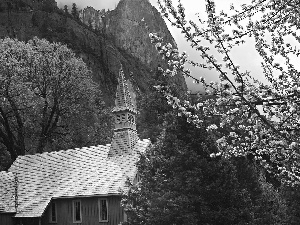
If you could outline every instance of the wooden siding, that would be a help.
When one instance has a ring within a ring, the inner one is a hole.
[[[39,222],[40,218],[36,218],[32,217],[34,218],[15,218],[16,224],[29,225],[39,225]]]
[[[120,205],[121,197],[119,196],[110,196],[108,197],[97,197],[75,198],[57,199],[51,200],[56,202],[57,212],[57,223],[50,223],[50,203],[47,208],[42,218],[42,225],[74,225],[74,224],[79,225],[117,225],[123,221],[124,216],[124,212]],[[108,201],[108,222],[99,222],[99,212],[98,199],[101,198],[106,198]],[[81,204],[82,222],[80,223],[73,223],[73,214],[72,201],[74,200],[81,200]]]
[[[13,219],[14,213],[0,213],[0,224],[3,225],[12,225],[14,224],[13,221],[14,223]]]

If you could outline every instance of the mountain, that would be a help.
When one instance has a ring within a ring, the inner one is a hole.
[[[83,23],[89,26],[92,25],[92,27],[113,42],[116,47],[136,58],[143,64],[154,71],[158,65],[164,65],[164,63],[161,59],[152,43],[150,42],[149,33],[158,33],[162,38],[163,36],[165,42],[170,43],[175,47],[177,47],[177,45],[160,14],[155,7],[150,4],[148,0],[120,0],[120,1],[116,8],[112,11],[96,10],[90,6],[80,11],[80,17]],[[180,75],[172,79],[177,85],[180,93],[184,93],[187,89],[185,81],[181,75]]]
[[[86,24],[92,23],[94,28],[102,31],[113,40],[116,46],[126,51],[139,59],[143,63],[151,67],[156,66],[160,59],[156,50],[149,40],[149,33],[157,33],[164,38],[166,42],[170,43],[176,48],[176,43],[159,13],[156,8],[151,5],[148,0],[121,0],[115,10],[105,12],[105,10],[96,10],[91,7],[88,7],[83,10],[81,14],[82,21]]]
[[[79,11],[79,17],[81,21],[87,25],[91,26],[94,29],[99,31],[103,31],[104,25],[103,23],[104,19],[104,18],[109,12],[110,11],[106,12],[105,9],[99,10],[97,10],[92,7],[89,6]]]
[[[89,6],[81,11],[78,18],[74,18],[70,13],[66,13],[61,9],[57,9],[57,3],[53,0],[13,0],[9,1],[5,0],[0,0],[0,39],[7,36],[16,38],[26,41],[35,36],[49,40],[65,43],[71,48],[81,57],[82,57],[93,73],[94,80],[100,84],[106,102],[110,105],[112,105],[117,81],[116,77],[121,64],[122,64],[126,75],[133,84],[138,93],[146,93],[149,89],[149,82],[152,80],[158,65],[163,63],[154,47],[150,42],[149,33],[154,32],[158,33],[175,46],[177,46],[167,27],[156,8],[151,5],[148,0],[121,0],[114,11],[96,10]],[[172,80],[177,84],[179,93],[184,93],[187,89],[184,78],[180,75]],[[92,22],[92,26],[88,23]]]

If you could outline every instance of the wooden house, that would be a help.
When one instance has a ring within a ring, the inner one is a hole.
[[[125,78],[122,70],[120,70],[115,105],[113,111],[115,118],[115,128],[112,143],[105,146],[101,145],[32,155],[19,156],[7,172],[0,172],[0,225],[7,225],[19,224],[28,225],[68,225],[72,224],[81,225],[118,225],[127,218],[120,204],[122,192],[128,191],[128,181],[135,182],[137,175],[136,163],[140,155],[149,145],[150,140],[139,140],[136,129],[136,112],[135,96]]]

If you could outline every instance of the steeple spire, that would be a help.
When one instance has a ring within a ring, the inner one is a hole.
[[[119,69],[118,84],[116,93],[115,106],[112,112],[122,111],[126,109],[136,114],[136,103],[135,99],[136,97],[134,93],[133,92],[131,84],[130,84],[127,82],[126,82],[122,68],[122,65],[120,71]]]
[[[113,138],[109,153],[108,152],[109,157],[115,156],[119,156],[129,154],[131,154],[138,139],[136,128],[136,123],[135,119],[137,111],[136,106],[136,97],[133,91],[132,85],[128,82],[125,79],[123,71],[121,66],[118,78],[118,84],[116,93],[115,106],[113,110],[115,125]]]

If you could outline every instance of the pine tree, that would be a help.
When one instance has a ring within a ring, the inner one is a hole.
[[[68,7],[67,5],[64,5],[64,12],[65,14],[69,14]]]
[[[138,165],[138,169],[141,180],[137,185],[133,185],[128,195],[124,196],[123,203],[128,216],[128,224],[132,225],[139,224],[147,225],[154,224],[160,225],[161,224],[221,224],[246,224],[253,221],[253,205],[251,201],[250,196],[246,189],[242,189],[237,179],[235,167],[227,160],[219,158],[211,158],[210,154],[216,150],[205,130],[201,129],[197,129],[181,118],[176,118],[176,115],[169,114],[168,122],[164,124],[165,130],[157,143],[142,156]]]
[[[78,9],[76,3],[73,3],[72,6],[71,14],[74,18],[75,19],[79,19],[79,14]]]

